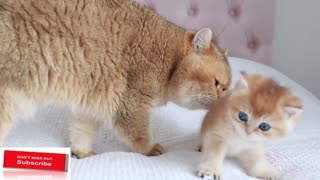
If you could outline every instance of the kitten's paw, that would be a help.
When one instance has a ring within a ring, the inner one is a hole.
[[[165,151],[164,147],[160,144],[155,144],[151,150],[147,155],[148,156],[157,156],[165,153]]]
[[[205,180],[221,180],[221,178],[219,174],[211,172],[212,171],[204,169],[202,170],[197,171],[197,176]]]
[[[91,151],[87,153],[79,151],[72,151],[71,155],[72,155],[73,158],[80,159],[95,155],[96,155],[96,152],[95,151]]]

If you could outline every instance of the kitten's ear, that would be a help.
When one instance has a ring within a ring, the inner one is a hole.
[[[285,114],[286,119],[292,119],[298,117],[300,117],[302,115],[303,111],[303,109],[301,108],[286,106],[284,108],[283,106],[283,111]]]
[[[246,72],[242,71],[240,73],[240,78],[236,85],[235,89],[236,91],[241,93],[245,93],[249,91],[249,87],[248,82],[245,76],[246,76]]]
[[[202,28],[204,29],[200,29],[195,35],[192,42],[193,47],[197,52],[198,53],[203,53],[206,49],[210,47],[211,40],[212,36],[212,31],[208,28]]]
[[[221,49],[225,56],[229,55],[228,54],[228,49],[227,48],[223,48]]]

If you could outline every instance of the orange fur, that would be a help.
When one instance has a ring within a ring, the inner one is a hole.
[[[199,176],[204,176],[208,175],[212,177],[221,175],[222,167],[222,163],[225,156],[233,157],[239,160],[249,175],[265,178],[269,178],[275,175],[273,171],[269,166],[266,160],[263,142],[280,138],[288,134],[293,128],[296,123],[301,119],[302,111],[302,104],[298,97],[294,96],[289,90],[284,87],[280,86],[272,80],[258,75],[252,75],[242,72],[242,77],[237,84],[233,92],[227,96],[215,102],[213,106],[204,119],[201,130],[201,142],[203,153],[203,160],[199,167]],[[272,127],[268,130],[264,130],[260,128],[262,123],[266,123]],[[239,112],[243,112],[248,116],[247,121],[241,120]]]
[[[229,65],[224,52],[211,43],[211,30],[203,29],[197,32],[188,31],[172,24],[157,15],[147,8],[126,0],[0,0],[0,144],[13,122],[16,113],[25,110],[29,112],[35,107],[45,103],[56,102],[70,106],[75,114],[71,124],[70,133],[72,148],[80,157],[85,157],[93,154],[91,145],[98,129],[101,120],[107,121],[129,144],[135,151],[149,155],[157,155],[163,153],[163,148],[153,143],[149,123],[151,107],[165,104],[170,101],[187,108],[206,108],[215,100],[222,96],[223,92],[227,90],[230,84],[231,76]]]

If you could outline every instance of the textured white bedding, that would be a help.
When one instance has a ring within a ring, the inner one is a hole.
[[[98,180],[102,179],[109,180],[198,180],[194,173],[200,159],[200,153],[195,151],[198,141],[198,131],[205,111],[189,111],[181,108],[169,103],[166,107],[156,108],[153,114],[153,131],[155,142],[160,142],[167,150],[166,154],[156,157],[147,157],[130,151],[126,145],[110,130],[106,126],[101,132],[94,147],[99,155],[80,160],[72,159],[71,166],[71,178],[74,180],[85,180],[89,179]],[[288,87],[303,99],[305,107],[305,114],[303,119],[294,132],[287,137],[283,139],[268,145],[268,158],[270,162],[284,180],[316,180],[320,179],[320,121],[318,113],[320,113],[320,101],[305,89],[282,74],[266,66],[249,61],[237,58],[230,58],[233,73],[234,81],[238,79],[240,70],[245,70],[252,73],[259,73],[273,78],[282,84]],[[70,116],[68,111],[60,107],[61,108],[52,106],[43,108],[31,119],[19,119],[6,140],[6,146],[41,147],[68,146],[68,127],[67,120]],[[249,177],[233,162],[229,160],[224,163],[223,180],[229,180],[254,179]]]

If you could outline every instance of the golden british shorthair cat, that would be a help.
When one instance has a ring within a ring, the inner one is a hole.
[[[92,144],[97,134],[100,124],[106,120],[127,142],[134,151],[147,155],[161,155],[164,151],[162,146],[153,142],[151,137],[150,122],[151,107],[163,105],[170,101],[184,107],[192,109],[208,107],[213,101],[221,97],[230,86],[231,74],[226,55],[226,51],[218,48],[211,42],[212,34],[210,29],[204,28],[196,32],[185,30],[165,20],[144,6],[125,0],[0,0],[0,144],[2,144],[18,113],[25,115],[31,114],[36,107],[51,102],[59,103],[70,106],[74,115],[70,124],[70,134],[72,151],[81,158],[93,155]]]
[[[222,169],[222,164],[225,157],[232,157],[237,159],[250,176],[258,177],[272,180],[277,178],[273,170],[269,165],[266,159],[264,144],[265,142],[278,139],[288,134],[300,119],[303,113],[302,105],[300,99],[292,94],[288,89],[279,85],[271,79],[263,77],[259,75],[249,74],[242,72],[241,77],[233,92],[227,96],[215,102],[213,106],[204,119],[201,130],[201,147],[203,154],[203,158],[198,170],[197,175],[202,178],[216,180],[220,180]]]

